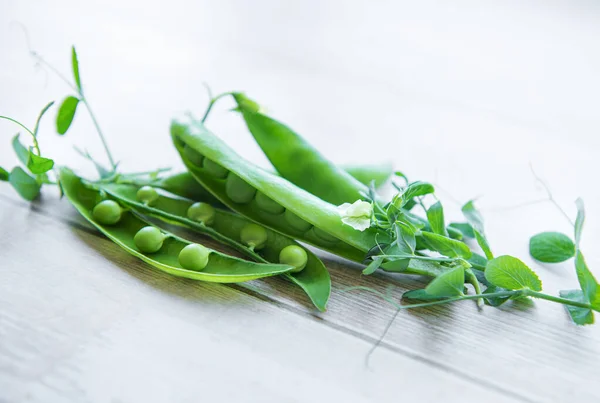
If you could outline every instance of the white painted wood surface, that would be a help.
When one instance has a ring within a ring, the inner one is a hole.
[[[62,71],[69,73],[69,47],[73,42],[79,49],[83,85],[124,170],[142,170],[165,166],[182,167],[166,133],[171,115],[183,110],[202,111],[206,98],[201,82],[209,82],[215,91],[245,90],[338,163],[391,161],[410,176],[438,184],[450,217],[459,218],[458,201],[479,196],[494,252],[519,255],[539,273],[548,292],[577,285],[571,262],[547,267],[536,264],[527,256],[528,237],[542,230],[570,231],[568,224],[548,202],[508,209],[545,196],[530,174],[529,163],[549,182],[558,201],[574,215],[573,200],[581,195],[589,208],[582,246],[592,270],[599,274],[600,254],[595,246],[600,241],[598,173],[600,89],[599,66],[600,7],[593,1],[552,2],[534,1],[317,2],[233,1],[207,2],[44,2],[0,0],[0,113],[31,122],[45,101],[62,98],[69,90],[53,76],[34,71],[22,31],[11,22],[25,24],[34,48]],[[365,369],[364,357],[395,311],[373,296],[339,291],[357,283],[383,290],[391,282],[396,296],[420,284],[418,279],[381,275],[362,278],[356,266],[325,257],[335,285],[327,314],[315,314],[297,289],[278,279],[231,286],[210,285],[168,277],[129,257],[86,226],[73,210],[51,190],[31,206],[20,200],[6,184],[0,186],[0,402],[121,402],[270,401],[274,402],[440,400],[451,401],[530,402],[599,401],[595,377],[600,369],[600,332],[597,327],[578,328],[570,324],[562,308],[543,302],[478,312],[472,304],[401,313]],[[42,124],[42,148],[61,163],[91,174],[91,168],[70,149],[73,143],[103,155],[88,118],[82,113],[65,139],[53,134],[51,118]],[[248,159],[266,163],[239,120],[220,105],[209,122],[212,129]],[[0,166],[9,166],[17,162],[8,143],[16,128],[1,121]]]

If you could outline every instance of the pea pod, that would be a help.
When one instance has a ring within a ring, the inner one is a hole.
[[[289,127],[280,122],[265,115],[258,110],[257,104],[240,93],[232,93],[234,98],[249,130],[267,157],[281,176],[303,189],[324,200],[335,205],[340,205],[347,202],[351,203],[363,198],[362,194],[367,194],[368,187],[328,160]]]
[[[363,165],[341,166],[344,170],[360,182],[367,186],[373,183],[376,189],[379,188],[387,182],[394,172],[392,164],[386,163],[381,164],[371,165]]]
[[[244,160],[213,134],[200,122],[187,119],[187,121],[172,121],[171,132],[174,143],[190,173],[206,188],[227,206],[254,221],[262,224],[288,236],[298,239],[352,260],[362,262],[366,254],[377,242],[386,242],[388,234],[371,228],[362,232],[342,223],[340,215],[336,207],[301,189],[282,178],[272,174]],[[212,170],[193,164],[186,155],[190,155],[190,149],[204,156],[204,160],[214,161],[229,172],[226,178],[214,175]],[[257,193],[267,196],[261,199],[271,202],[258,205]],[[272,208],[278,205],[283,207],[284,213],[274,214]],[[244,197],[242,201],[240,194]]]
[[[266,229],[267,240],[264,246],[258,252],[241,243],[241,233],[253,222],[243,217],[218,208],[214,208],[214,215],[209,226],[188,218],[189,209],[195,203],[192,201],[163,194],[151,205],[145,204],[138,201],[137,194],[139,187],[125,184],[110,183],[101,185],[101,189],[124,205],[167,222],[187,227],[209,236],[216,240],[228,245],[243,253],[255,261],[265,263],[277,263],[282,250],[288,246],[292,245],[300,247],[294,240],[273,230]],[[308,258],[304,269],[297,273],[285,273],[286,277],[303,289],[317,308],[324,311],[331,291],[331,283],[329,273],[320,259],[310,251],[306,250]]]
[[[211,282],[227,283],[247,281],[265,277],[283,274],[295,268],[289,265],[256,263],[247,261],[226,255],[217,251],[208,249],[209,257],[205,267],[200,271],[188,270],[183,268],[179,262],[180,252],[191,243],[183,239],[167,233],[161,247],[156,253],[142,253],[134,240],[141,230],[153,226],[130,211],[124,211],[119,221],[113,225],[107,225],[101,224],[94,219],[92,212],[95,206],[102,198],[100,192],[86,184],[70,170],[62,167],[59,178],[65,195],[80,214],[106,236],[130,254],[139,258],[156,268],[160,270],[176,276]]]

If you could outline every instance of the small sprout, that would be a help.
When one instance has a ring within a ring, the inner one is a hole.
[[[250,185],[238,176],[230,172],[226,181],[226,193],[229,198],[236,203],[245,204],[250,202],[254,197],[256,193],[256,189]]]
[[[260,191],[256,193],[255,199],[256,203],[260,209],[266,212],[276,215],[280,214],[284,212],[285,208],[267,196]]]
[[[187,217],[192,220],[203,223],[205,225],[211,225],[214,221],[215,214],[215,210],[210,204],[202,202],[196,202],[189,207],[187,211]]]
[[[95,221],[101,224],[106,225],[114,225],[120,221],[122,213],[122,209],[118,203],[112,200],[104,200],[97,204],[92,211],[92,215]]]
[[[240,238],[243,243],[248,246],[253,250],[259,250],[263,248],[267,240],[267,232],[265,228],[253,223],[249,223],[243,227],[240,233]]]
[[[302,247],[295,245],[289,245],[282,249],[280,253],[279,258],[280,263],[290,265],[295,267],[291,272],[296,273],[302,271],[306,267],[308,256],[306,252]]]
[[[158,228],[151,226],[146,226],[138,231],[134,237],[134,242],[136,246],[141,252],[146,253],[155,253],[160,250],[166,237]]]
[[[204,269],[207,265],[209,260],[210,250],[203,246],[198,244],[189,244],[180,251],[178,259],[180,264],[184,269],[196,271],[200,271]]]
[[[205,158],[202,165],[205,170],[213,176],[217,178],[223,179],[227,177],[228,171],[227,169],[207,158]]]
[[[362,232],[371,226],[371,218],[373,211],[373,207],[371,203],[360,200],[356,200],[353,204],[347,203],[338,206],[338,211],[344,224],[348,225]]]
[[[147,205],[151,205],[152,204],[156,201],[158,200],[159,196],[158,192],[152,187],[147,185],[142,187],[138,190],[136,195],[138,200],[143,203]]]

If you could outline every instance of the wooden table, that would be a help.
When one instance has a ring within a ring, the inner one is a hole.
[[[486,229],[495,253],[517,255],[538,272],[548,292],[577,287],[572,261],[556,265],[537,265],[528,255],[528,237],[543,230],[571,231],[569,224],[552,205],[530,171],[529,163],[549,184],[557,201],[573,216],[575,197],[583,196],[589,211],[582,245],[590,266],[600,277],[598,159],[600,148],[599,5],[591,1],[322,2],[241,1],[172,1],[32,2],[0,0],[0,112],[31,124],[46,101],[63,98],[70,90],[52,74],[34,69],[22,30],[13,21],[25,25],[33,48],[68,76],[71,43],[78,47],[84,88],[124,172],[166,167],[183,168],[167,136],[170,116],[185,109],[201,114],[206,102],[205,81],[216,91],[243,90],[266,106],[270,113],[293,126],[331,159],[342,164],[390,161],[412,178],[435,182],[450,218],[460,219],[460,203],[476,196],[486,219]],[[394,297],[423,284],[422,279],[381,274],[363,277],[358,266],[323,255],[333,280],[333,293],[327,313],[316,313],[297,289],[279,278],[236,285],[213,285],[170,277],[133,258],[91,229],[53,189],[45,188],[42,199],[30,204],[21,200],[7,184],[0,184],[0,403],[31,402],[365,402],[432,401],[459,402],[598,402],[600,327],[577,327],[569,322],[563,307],[539,301],[479,311],[472,302],[400,313],[366,366],[365,357],[396,311],[372,294],[341,292],[348,285],[365,285],[384,291],[391,284]],[[70,148],[75,144],[105,158],[88,116],[81,112],[65,138],[54,135],[52,117],[43,122],[40,142],[45,153],[87,175],[93,168]],[[209,126],[248,159],[267,164],[240,120],[222,103],[210,118]],[[0,165],[11,168],[16,162],[8,141],[18,128],[1,122]]]

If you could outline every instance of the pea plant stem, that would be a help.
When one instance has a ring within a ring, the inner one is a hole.
[[[546,294],[526,289],[527,290],[523,290],[523,295],[528,296],[535,298],[542,299],[566,305],[592,310],[594,308],[589,304],[585,303],[571,300]]]
[[[39,147],[36,134],[24,125],[18,121],[12,118],[6,116],[0,115],[0,119],[4,119],[14,123],[26,130],[32,137],[33,139],[34,147],[38,155],[41,153]]]
[[[80,100],[85,106],[88,112],[97,131],[107,155],[111,166],[113,171],[116,171],[116,165],[109,149],[107,143],[98,123],[96,118],[82,90],[71,83],[68,79],[36,52],[32,51],[30,52],[32,56],[38,63],[43,65],[50,70],[55,74],[68,86],[78,95]]]
[[[207,108],[201,120],[202,123],[206,123],[205,122],[213,107],[216,102],[222,98],[226,96],[231,94],[230,92],[226,92],[218,95],[215,97],[211,97]]]

